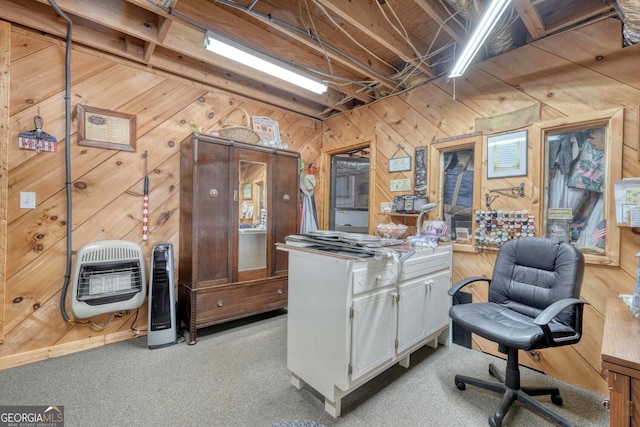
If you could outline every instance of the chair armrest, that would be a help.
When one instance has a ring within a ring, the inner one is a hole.
[[[475,277],[470,277],[462,280],[456,284],[451,288],[448,291],[448,296],[452,296],[462,288],[467,285],[474,282],[479,281],[486,281],[487,283],[491,283],[491,278],[480,276],[473,276]]]
[[[567,298],[555,302],[549,306],[544,310],[534,319],[533,323],[540,326],[546,325],[550,322],[559,314],[564,310],[572,305],[579,304],[583,305],[588,303],[583,300],[575,298]]]
[[[549,346],[557,346],[569,343],[577,342],[580,338],[582,334],[582,325],[583,309],[584,305],[589,303],[583,300],[575,298],[568,298],[557,301],[549,306],[544,310],[534,319],[533,323],[541,327],[547,340]],[[573,305],[576,305],[575,331],[574,335],[558,337],[554,337],[548,324],[559,314],[565,309]]]

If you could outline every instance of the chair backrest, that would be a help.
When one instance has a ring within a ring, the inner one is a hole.
[[[584,266],[584,258],[581,252],[566,242],[539,237],[528,237],[506,242],[501,248],[498,254],[489,291],[489,300],[531,317],[535,317],[548,306],[558,300],[566,298],[579,298],[582,285]],[[574,328],[574,309],[568,309],[555,319],[570,327]]]

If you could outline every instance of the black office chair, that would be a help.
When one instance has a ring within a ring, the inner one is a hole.
[[[579,299],[584,269],[584,256],[568,243],[545,238],[531,237],[506,242],[500,249],[495,264],[492,278],[472,277],[461,281],[448,291],[451,296],[470,283],[483,280],[489,283],[488,302],[460,304],[451,307],[449,314],[453,321],[462,328],[497,343],[500,352],[507,354],[506,377],[502,375],[492,363],[488,372],[500,382],[487,381],[460,375],[454,376],[457,389],[464,390],[468,384],[503,394],[503,398],[499,407],[489,419],[489,426],[499,427],[512,404],[516,400],[538,414],[562,426],[574,426],[530,396],[550,395],[553,404],[562,405],[562,399],[557,388],[539,388],[521,387],[518,354],[519,350],[529,350],[574,344],[581,340],[583,306],[586,302]]]

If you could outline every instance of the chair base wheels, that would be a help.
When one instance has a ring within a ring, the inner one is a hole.
[[[561,417],[531,397],[533,396],[550,395],[552,403],[558,406],[562,405],[563,401],[557,388],[540,388],[526,387],[510,388],[504,383],[504,379],[497,369],[494,365],[490,365],[489,369],[490,375],[494,377],[500,382],[487,381],[475,378],[459,375],[455,375],[455,385],[460,390],[465,390],[467,384],[495,392],[504,395],[500,405],[493,415],[488,418],[488,422],[491,427],[501,427],[503,419],[514,402],[517,401],[537,414],[552,421],[557,424],[564,427],[575,427],[575,424]]]

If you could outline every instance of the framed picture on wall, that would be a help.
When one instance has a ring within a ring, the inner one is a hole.
[[[250,183],[243,183],[242,186],[242,198],[245,199],[251,199],[252,197],[252,184]]]
[[[498,178],[518,176],[523,176],[527,175],[527,130],[523,130],[504,134],[489,136],[487,139],[487,178]]]

